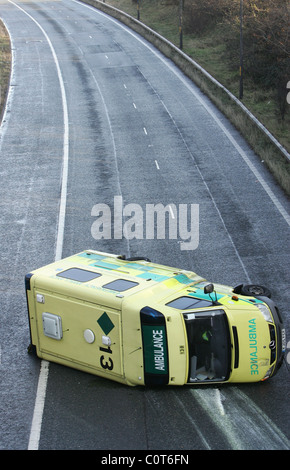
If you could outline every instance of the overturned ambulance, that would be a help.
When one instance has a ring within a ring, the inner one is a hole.
[[[273,376],[281,365],[286,345],[285,331],[280,314],[267,289],[256,285],[231,287],[211,284],[193,272],[155,264],[146,259],[132,258],[87,250],[33,271],[25,276],[25,282],[31,341],[29,350],[34,350],[38,357],[130,385],[167,385],[204,384],[226,382],[256,382]]]

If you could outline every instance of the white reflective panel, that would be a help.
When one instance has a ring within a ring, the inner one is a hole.
[[[84,338],[87,343],[92,344],[95,340],[95,336],[92,330],[88,329],[87,328],[84,332]]]

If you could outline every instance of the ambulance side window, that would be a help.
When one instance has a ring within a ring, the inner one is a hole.
[[[87,282],[97,278],[101,276],[101,274],[86,270],[78,268],[70,268],[68,269],[63,271],[57,274],[58,277],[62,277],[68,279],[80,282]]]
[[[181,310],[196,308],[202,308],[207,307],[210,305],[212,305],[212,301],[204,300],[206,299],[200,299],[192,297],[183,296],[176,299],[166,304],[168,306]]]
[[[118,279],[103,285],[103,289],[104,288],[117,291],[122,292],[138,285],[138,283],[136,282],[131,281],[123,279]]]

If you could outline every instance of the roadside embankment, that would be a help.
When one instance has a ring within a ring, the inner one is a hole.
[[[11,48],[9,35],[3,23],[0,18],[0,125],[2,120],[6,102],[8,89],[9,85],[11,68]]]

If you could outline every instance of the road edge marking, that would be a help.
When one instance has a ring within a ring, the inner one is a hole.
[[[31,15],[18,5],[11,0],[7,0],[25,14],[39,27],[46,39],[51,51],[57,71],[60,86],[62,102],[64,127],[63,138],[63,161],[62,168],[61,191],[59,210],[57,234],[56,237],[55,261],[59,260],[62,256],[64,233],[67,194],[68,172],[69,148],[69,125],[67,101],[64,82],[56,53],[54,48],[46,32],[42,27]],[[42,360],[41,363],[36,396],[34,409],[28,446],[28,450],[38,450],[42,424],[47,385],[49,370],[49,362]]]

